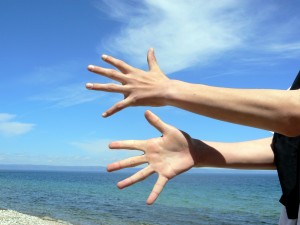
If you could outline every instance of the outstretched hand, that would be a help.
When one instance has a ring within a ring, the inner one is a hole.
[[[161,106],[165,105],[163,98],[164,92],[169,86],[168,83],[169,79],[160,69],[158,65],[154,54],[154,50],[151,48],[148,52],[147,56],[149,71],[144,71],[133,67],[118,59],[106,55],[102,55],[103,60],[117,68],[119,71],[113,69],[109,69],[91,65],[88,66],[88,70],[97,74],[104,76],[121,83],[122,84],[107,83],[109,84],[91,83],[87,83],[85,88],[92,90],[121,93],[124,95],[124,99],[113,106],[101,115],[107,117],[129,106]]]
[[[124,188],[143,180],[154,173],[158,173],[158,179],[152,191],[147,200],[147,204],[153,204],[161,192],[168,181],[172,178],[192,168],[195,164],[196,155],[193,146],[193,139],[187,134],[179,130],[172,126],[165,123],[158,117],[150,111],[146,111],[145,116],[149,123],[161,132],[163,136],[147,140],[134,140],[118,141],[110,143],[109,147],[112,149],[123,149],[140,150],[144,152],[144,154],[140,156],[136,156],[113,163],[106,167],[109,172],[125,168],[137,166],[148,162],[148,166],[147,166],[128,178],[119,182],[117,185],[120,189]]]

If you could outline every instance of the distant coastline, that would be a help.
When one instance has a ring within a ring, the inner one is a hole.
[[[44,165],[38,165],[18,164],[0,164],[0,171],[51,171],[56,172],[54,171],[73,172],[106,172],[106,167],[100,166],[66,166]],[[186,171],[187,174],[192,173],[208,173],[206,174],[213,173],[227,173],[254,174],[277,174],[276,170],[244,170],[232,169],[210,168],[194,168],[187,172]],[[137,172],[140,168],[128,168],[126,169],[114,172],[115,173],[133,173]]]
[[[106,171],[106,168],[105,167],[97,166],[63,166],[43,165],[36,165],[16,164],[0,164],[0,170],[22,171],[64,171],[85,172],[102,172]]]

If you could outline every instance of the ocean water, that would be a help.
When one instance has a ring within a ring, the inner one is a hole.
[[[170,181],[156,203],[152,206],[147,206],[145,202],[156,179],[155,175],[140,183],[121,191],[116,187],[116,183],[130,175],[129,173],[79,172],[48,172],[26,171],[0,171],[0,207],[11,209],[41,217],[46,216],[67,221],[73,224],[92,225],[174,225],[228,225],[272,225],[277,224],[281,208],[278,200],[281,193],[276,173],[199,173],[183,174]]]

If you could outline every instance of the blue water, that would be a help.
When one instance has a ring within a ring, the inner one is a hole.
[[[41,217],[46,216],[67,221],[74,224],[93,225],[99,224],[108,225],[192,225],[196,224],[207,225],[221,224],[225,225],[270,225],[277,224],[281,206],[278,200],[281,194],[276,174],[205,173],[195,174],[184,174],[170,181],[156,203],[152,206],[147,206],[145,202],[156,179],[156,176],[123,190],[118,190],[114,184],[130,175],[126,173],[68,172],[5,171],[0,171],[0,208],[7,208]]]

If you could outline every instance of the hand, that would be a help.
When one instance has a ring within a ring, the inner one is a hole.
[[[113,163],[106,167],[109,172],[125,168],[137,166],[148,162],[148,166],[126,179],[118,182],[117,186],[121,189],[143,180],[154,173],[158,173],[158,179],[152,191],[147,200],[147,204],[153,204],[161,192],[168,181],[172,178],[190,169],[195,165],[196,157],[195,150],[193,146],[193,139],[187,134],[179,130],[172,126],[165,123],[159,119],[156,115],[149,111],[146,111],[145,116],[149,123],[152,125],[162,133],[161,137],[145,140],[130,140],[113,142],[108,146],[112,149],[125,149],[140,150],[145,153],[142,155],[133,157]]]
[[[164,91],[171,85],[168,85],[169,78],[160,70],[155,57],[153,49],[149,49],[147,57],[149,69],[149,71],[147,72],[133,67],[120,60],[114,58],[110,56],[103,55],[102,59],[108,63],[116,67],[119,71],[114,70],[91,65],[87,66],[89,70],[97,74],[102,75],[116,81],[120,82],[122,84],[117,84],[111,83],[107,84],[93,83],[87,83],[86,86],[87,89],[111,92],[122,93],[125,99],[117,103],[101,115],[107,117],[129,106],[161,106],[165,105],[163,95],[164,97]]]

